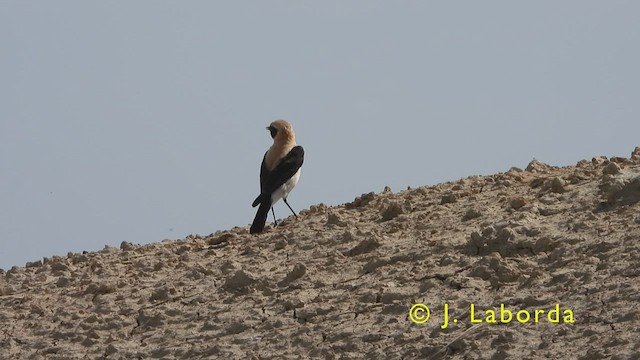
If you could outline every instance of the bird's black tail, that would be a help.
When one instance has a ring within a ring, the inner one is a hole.
[[[271,207],[270,201],[263,201],[260,205],[258,209],[252,224],[250,228],[250,234],[258,233],[262,232],[265,226],[269,210]]]

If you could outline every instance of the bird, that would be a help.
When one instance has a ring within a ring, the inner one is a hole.
[[[274,224],[277,226],[273,205],[281,198],[296,218],[298,216],[287,201],[288,195],[298,182],[304,158],[304,148],[296,144],[294,129],[287,120],[275,120],[267,128],[273,140],[273,144],[266,152],[261,163],[260,176],[260,193],[254,201],[252,207],[259,206],[250,229],[251,234],[261,233],[264,229],[270,208],[274,218]]]

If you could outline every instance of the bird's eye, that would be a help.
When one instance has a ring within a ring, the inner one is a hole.
[[[270,126],[267,128],[270,132],[270,134],[272,138],[275,138],[277,134],[278,130],[278,129],[273,126]]]

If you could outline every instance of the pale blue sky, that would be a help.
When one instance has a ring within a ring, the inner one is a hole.
[[[248,225],[256,211],[249,206],[257,194],[259,164],[271,140],[264,126],[281,117],[291,121],[307,154],[299,186],[290,195],[290,204],[298,211],[317,203],[338,205],[368,191],[381,191],[386,184],[397,190],[522,167],[534,158],[556,165],[568,165],[595,155],[626,156],[640,143],[640,1],[354,1],[0,1],[0,269],[51,256],[118,245],[123,241],[146,243]],[[285,205],[279,202],[275,212],[281,217],[289,215]]]

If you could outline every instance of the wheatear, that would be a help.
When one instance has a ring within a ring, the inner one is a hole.
[[[260,184],[261,194],[252,202],[252,207],[259,207],[250,229],[251,234],[263,232],[269,209],[273,211],[274,222],[277,226],[273,206],[278,200],[282,199],[296,217],[297,216],[287,201],[287,196],[298,182],[304,157],[304,149],[296,144],[294,131],[290,123],[284,120],[273,121],[268,128],[273,139],[273,144],[266,152],[263,159],[260,172]]]

